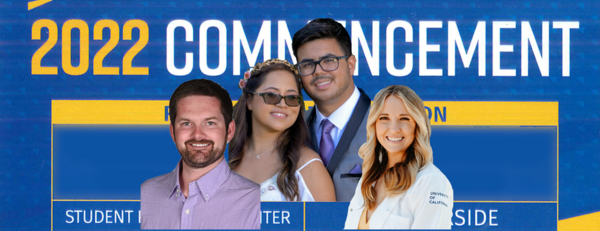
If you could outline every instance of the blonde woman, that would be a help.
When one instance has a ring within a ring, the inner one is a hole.
[[[386,87],[376,95],[370,110],[367,123],[367,141],[359,150],[359,154],[363,159],[363,174],[356,189],[355,194],[350,203],[345,225],[345,229],[450,229],[453,203],[453,192],[451,184],[445,176],[432,162],[432,149],[430,145],[431,126],[423,102],[416,93],[406,86],[397,85]]]

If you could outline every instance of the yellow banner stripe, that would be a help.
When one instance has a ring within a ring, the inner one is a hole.
[[[425,103],[432,125],[459,125],[482,126],[506,125],[515,126],[558,126],[558,102],[468,102],[446,101],[427,101]],[[168,101],[138,100],[52,100],[52,124],[59,124],[169,124],[168,117]],[[314,101],[305,101],[306,108],[314,106]],[[234,106],[238,101],[233,101]]]
[[[600,212],[593,213],[580,216],[562,220],[558,221],[558,230],[562,231],[563,230],[600,230]]]
[[[447,101],[428,101],[423,103],[432,112],[431,121],[431,125],[463,125],[484,126],[493,125],[500,126],[504,125],[531,126],[558,126],[558,102],[469,102]],[[442,120],[442,115],[445,115],[445,121]],[[446,113],[443,112],[446,107]]]
[[[53,1],[51,0],[36,0],[34,1],[28,2],[28,10],[31,10],[47,3]]]
[[[52,100],[52,123],[55,124],[170,124],[165,119],[165,106],[168,106],[169,101],[153,101],[151,100],[137,101],[99,100]]]

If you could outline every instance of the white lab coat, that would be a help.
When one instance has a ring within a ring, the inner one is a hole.
[[[403,194],[387,197],[383,201],[375,210],[370,219],[368,224],[370,229],[451,229],[451,224],[453,201],[453,190],[451,184],[442,172],[431,163],[430,163],[418,173],[414,184]],[[347,217],[345,224],[345,229],[357,229],[362,213],[365,208],[364,201],[361,191],[362,178],[361,178],[356,189],[354,196],[349,205]]]

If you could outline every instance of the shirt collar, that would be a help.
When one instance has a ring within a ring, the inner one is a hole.
[[[168,188],[169,189],[168,193],[167,198],[171,198],[174,195],[178,197],[179,199],[181,193],[180,189],[179,178],[180,165],[182,164],[182,160],[179,160],[177,164],[175,169],[171,172],[168,181],[170,185]]]
[[[343,129],[349,120],[358,101],[360,97],[360,93],[357,87],[354,85],[354,90],[352,94],[348,100],[332,113],[329,117],[325,117],[318,109],[317,105],[315,105],[316,113],[316,121],[317,128],[320,128],[322,120],[327,119],[332,123],[339,129]]]
[[[207,201],[214,196],[215,193],[220,187],[228,178],[231,171],[225,159],[222,159],[220,163],[213,169],[197,180],[190,183],[190,187],[197,187],[205,200]],[[171,185],[169,188],[168,199],[175,195],[179,198],[183,196],[183,194],[180,189],[179,174],[180,169],[182,164],[184,163],[180,160],[173,172],[174,177],[172,177]]]

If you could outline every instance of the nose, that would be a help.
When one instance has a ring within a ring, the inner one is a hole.
[[[285,97],[282,97],[276,105],[278,107],[282,108],[287,106],[287,104],[285,102]]]
[[[193,130],[193,134],[192,134],[194,139],[197,140],[199,140],[205,137],[206,137],[206,136],[202,128],[203,127],[198,125],[196,126],[195,126]]]
[[[316,63],[318,64],[315,64],[315,68],[314,75],[317,76],[322,75],[327,72],[323,70],[320,63]]]
[[[399,132],[401,131],[401,127],[399,122],[394,120],[390,124],[389,130],[392,132]]]

